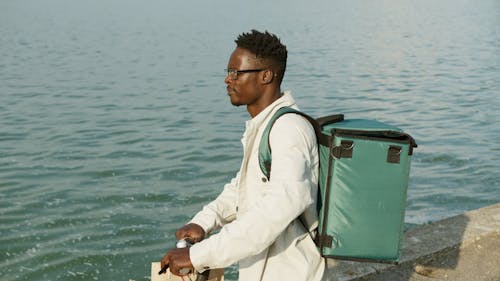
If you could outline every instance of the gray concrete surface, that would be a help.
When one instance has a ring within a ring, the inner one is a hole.
[[[500,203],[468,212],[461,215],[449,218],[426,225],[415,227],[404,234],[401,263],[397,265],[374,263],[345,261],[329,259],[327,273],[331,280],[346,281],[428,281],[433,280],[476,281],[500,281]]]

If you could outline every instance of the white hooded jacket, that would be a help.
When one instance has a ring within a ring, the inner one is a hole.
[[[318,157],[316,140],[313,128],[305,118],[296,114],[287,114],[279,118],[273,126],[269,138],[272,155],[271,175],[269,182],[261,170],[258,158],[259,143],[264,129],[272,115],[283,106],[297,107],[294,100],[289,92],[285,92],[283,96],[246,123],[246,130],[242,139],[244,154],[240,170],[217,198],[205,206],[190,222],[200,225],[208,234],[215,229],[222,227],[219,232],[194,245],[190,249],[191,261],[197,271],[201,272],[210,268],[223,268],[239,262],[239,281],[276,281],[281,280],[314,281],[322,280],[325,267],[325,263],[311,237],[297,218],[305,212],[311,214],[317,221],[316,207],[318,172]]]

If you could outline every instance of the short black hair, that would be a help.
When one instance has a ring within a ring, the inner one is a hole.
[[[252,32],[240,34],[235,41],[238,47],[243,48],[248,50],[260,58],[270,62],[277,72],[279,82],[281,83],[286,69],[287,55],[287,51],[286,46],[282,44],[280,40],[277,36],[266,31],[262,32],[255,30],[251,30]]]

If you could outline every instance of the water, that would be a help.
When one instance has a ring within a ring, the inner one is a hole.
[[[289,47],[289,62],[283,88],[292,89],[303,110],[314,116],[343,112],[349,118],[375,118],[401,127],[415,138],[419,145],[413,159],[406,217],[407,225],[426,223],[499,202],[500,134],[500,2],[495,0],[467,1],[321,1],[314,3],[302,1],[260,1],[242,4],[232,1],[195,2],[191,1],[61,1],[0,0],[0,280],[148,280],[150,262],[159,260],[167,248],[173,246],[174,230],[185,222],[205,203],[214,198],[238,168],[241,155],[240,138],[248,115],[244,108],[233,108],[226,97],[223,72],[237,34],[254,28],[276,32]],[[227,280],[236,280],[233,266],[226,274]]]

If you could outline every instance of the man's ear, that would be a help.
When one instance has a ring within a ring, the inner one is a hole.
[[[273,82],[274,79],[276,75],[272,69],[266,69],[264,72],[262,80],[264,84],[269,84],[269,83]]]

